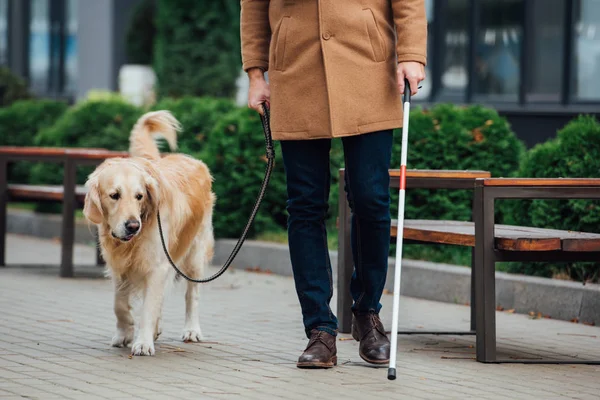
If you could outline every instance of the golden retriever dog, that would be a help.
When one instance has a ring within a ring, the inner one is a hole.
[[[130,157],[107,159],[88,177],[84,211],[85,217],[98,228],[101,252],[107,264],[107,271],[114,284],[114,312],[116,316],[116,332],[111,344],[116,347],[132,346],[132,355],[155,355],[154,342],[161,333],[161,313],[167,287],[174,282],[177,274],[168,261],[162,247],[156,214],[159,209],[165,242],[171,257],[181,271],[191,278],[201,278],[205,268],[212,260],[214,243],[212,217],[215,196],[212,191],[212,177],[208,168],[203,162],[183,154],[172,153],[162,157],[154,140],[154,135],[160,135],[167,141],[172,149],[176,148],[179,123],[168,111],[148,112],[137,121],[130,135]],[[201,340],[198,305],[199,284],[188,282],[185,297],[185,321],[182,340],[196,342]],[[140,295],[142,302],[138,334],[134,337],[134,319],[130,309],[133,295]]]

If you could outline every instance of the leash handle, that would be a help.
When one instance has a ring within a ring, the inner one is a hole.
[[[160,212],[157,212],[157,217],[159,232],[163,250],[169,262],[179,275],[191,282],[200,283],[206,283],[215,280],[227,270],[241,248],[244,241],[255,218],[266,191],[274,165],[275,153],[271,135],[270,124],[270,116],[268,107],[262,103],[263,113],[261,116],[261,120],[265,137],[265,148],[267,160],[267,165],[264,178],[256,201],[248,221],[244,229],[242,234],[227,260],[220,270],[211,277],[203,279],[193,279],[184,274],[175,264],[171,258],[166,245],[164,238],[160,216]]]

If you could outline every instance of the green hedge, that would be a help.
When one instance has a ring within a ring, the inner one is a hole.
[[[156,34],[155,14],[156,4],[156,0],[143,0],[138,3],[134,9],[127,29],[125,45],[126,45],[127,62],[131,64],[151,65],[153,61],[154,51],[154,42]]]
[[[203,151],[197,156],[206,162],[215,179],[214,188],[217,199],[215,210],[214,226],[216,237],[238,238],[245,226],[259,191],[266,167],[265,144],[260,117],[255,111],[244,108],[236,108],[221,117],[212,131]],[[261,207],[249,234],[249,238],[263,232],[281,230],[286,225],[286,200],[285,177],[279,143],[275,142],[276,159],[270,182]]]
[[[241,57],[239,49],[239,22],[240,6],[238,0],[157,0],[155,53],[154,64],[158,82],[158,97],[180,97],[185,95],[231,97],[235,94],[237,81],[241,70]]]
[[[29,91],[27,83],[21,78],[13,73],[8,67],[0,67],[0,107],[6,107],[19,100],[24,100],[31,99],[35,96]]]
[[[55,122],[67,109],[68,105],[64,102],[49,100],[19,100],[7,107],[0,108],[0,146],[32,146],[36,135],[41,129],[52,126]],[[10,182],[23,183],[27,183],[30,179],[30,172],[33,164],[29,162],[20,162],[11,164],[8,176]]]
[[[222,118],[224,114],[237,108],[232,100],[207,97],[192,97],[186,96],[179,99],[167,98],[160,101],[151,108],[154,110],[170,110],[182,125],[182,130],[178,136],[178,151],[183,153],[195,155],[202,150],[212,131],[216,123]]]
[[[427,110],[415,109],[411,112],[409,144],[408,168],[428,169],[487,170],[497,177],[600,177],[600,124],[592,117],[577,118],[560,131],[557,138],[527,151],[511,130],[509,124],[494,111],[480,106],[460,107],[442,104]],[[217,237],[237,238],[244,227],[259,190],[266,166],[264,140],[259,114],[244,107],[237,107],[230,99],[183,97],[178,99],[165,98],[150,109],[170,109],[184,127],[179,137],[180,151],[194,156],[206,162],[215,178],[214,187],[217,197],[214,225]],[[96,147],[126,151],[131,129],[136,121],[147,109],[138,108],[118,99],[108,98],[87,101],[69,108],[64,103],[49,101],[21,101],[0,110],[0,142],[6,145],[22,145]],[[496,222],[550,228],[595,231],[600,223],[599,202],[582,200],[558,201],[498,201]],[[406,218],[467,220],[471,218],[471,193],[460,190],[408,190],[406,205]],[[266,232],[284,232],[287,223],[285,177],[279,143],[275,141],[276,163],[266,195],[249,237],[263,236]],[[513,263],[503,266],[507,271],[542,276],[568,276],[575,280],[597,281],[598,265],[589,263],[558,265],[547,263]],[[405,257],[468,265],[470,257],[469,249],[446,246],[428,246],[410,245],[405,248]],[[338,169],[343,166],[342,140],[336,139],[332,143],[331,158],[332,182],[328,223],[331,238],[335,240],[338,194]],[[62,170],[55,165],[37,164],[24,179],[32,183],[57,184],[62,183]],[[399,167],[401,131],[396,130],[391,168]],[[92,167],[78,170],[78,183],[82,185]],[[397,212],[397,190],[391,192],[393,218]]]
[[[593,116],[580,116],[569,123],[559,131],[556,138],[536,146],[529,150],[519,171],[519,176],[539,178],[577,178],[600,177],[600,124]],[[508,216],[507,222],[526,226],[592,232],[597,232],[600,225],[600,201],[592,200],[541,200],[513,201],[504,207]],[[510,272],[549,277],[556,276],[568,277],[575,280],[597,282],[600,269],[600,263],[509,263],[505,269]]]
[[[412,169],[488,170],[495,177],[506,177],[515,176],[525,151],[525,146],[515,135],[507,121],[494,110],[477,105],[464,107],[448,104],[439,104],[428,110],[416,109],[411,112],[407,168]],[[442,190],[408,189],[406,198],[405,219],[437,219],[467,221],[472,219],[472,192],[463,190]],[[471,257],[470,249],[456,246],[434,245],[409,245],[404,248],[405,257],[465,265],[470,265]],[[399,129],[395,136],[392,158],[392,168],[399,168],[401,151],[401,132]],[[391,209],[393,218],[397,218],[398,202],[398,191],[392,191],[392,200]],[[503,211],[499,209],[496,213],[496,219],[501,222],[504,218]],[[392,246],[391,253],[395,252],[396,247]]]
[[[109,100],[105,101],[86,101],[72,107],[59,118],[56,123],[47,129],[41,130],[36,137],[35,144],[39,146],[60,147],[77,147],[104,148],[112,150],[128,150],[130,132],[137,119],[143,114],[142,110],[121,100]],[[45,163],[35,165],[31,172],[31,182],[37,184],[61,184],[63,179],[63,167]],[[94,167],[82,167],[77,169],[77,183],[82,185]]]

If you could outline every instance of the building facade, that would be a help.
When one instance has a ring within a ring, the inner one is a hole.
[[[481,104],[493,107],[509,119],[515,131],[529,146],[555,135],[556,130],[580,113],[600,113],[600,0],[426,0],[429,29],[429,61],[426,80],[420,93],[414,100],[426,106],[441,102],[451,102],[459,104]],[[0,0],[0,62],[27,79],[33,91],[40,95],[75,100],[84,97],[90,89],[117,90],[119,68],[126,62],[124,38],[132,8],[140,0]]]

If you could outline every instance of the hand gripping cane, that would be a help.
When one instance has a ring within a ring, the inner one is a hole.
[[[405,200],[406,176],[409,118],[411,91],[409,83],[406,79],[403,100],[403,120],[402,131],[401,154],[401,165],[399,195],[398,220],[394,278],[393,301],[393,314],[392,318],[390,360],[388,371],[388,380],[396,380],[396,362],[398,329],[399,305],[400,296],[401,270],[403,239],[404,216]]]

